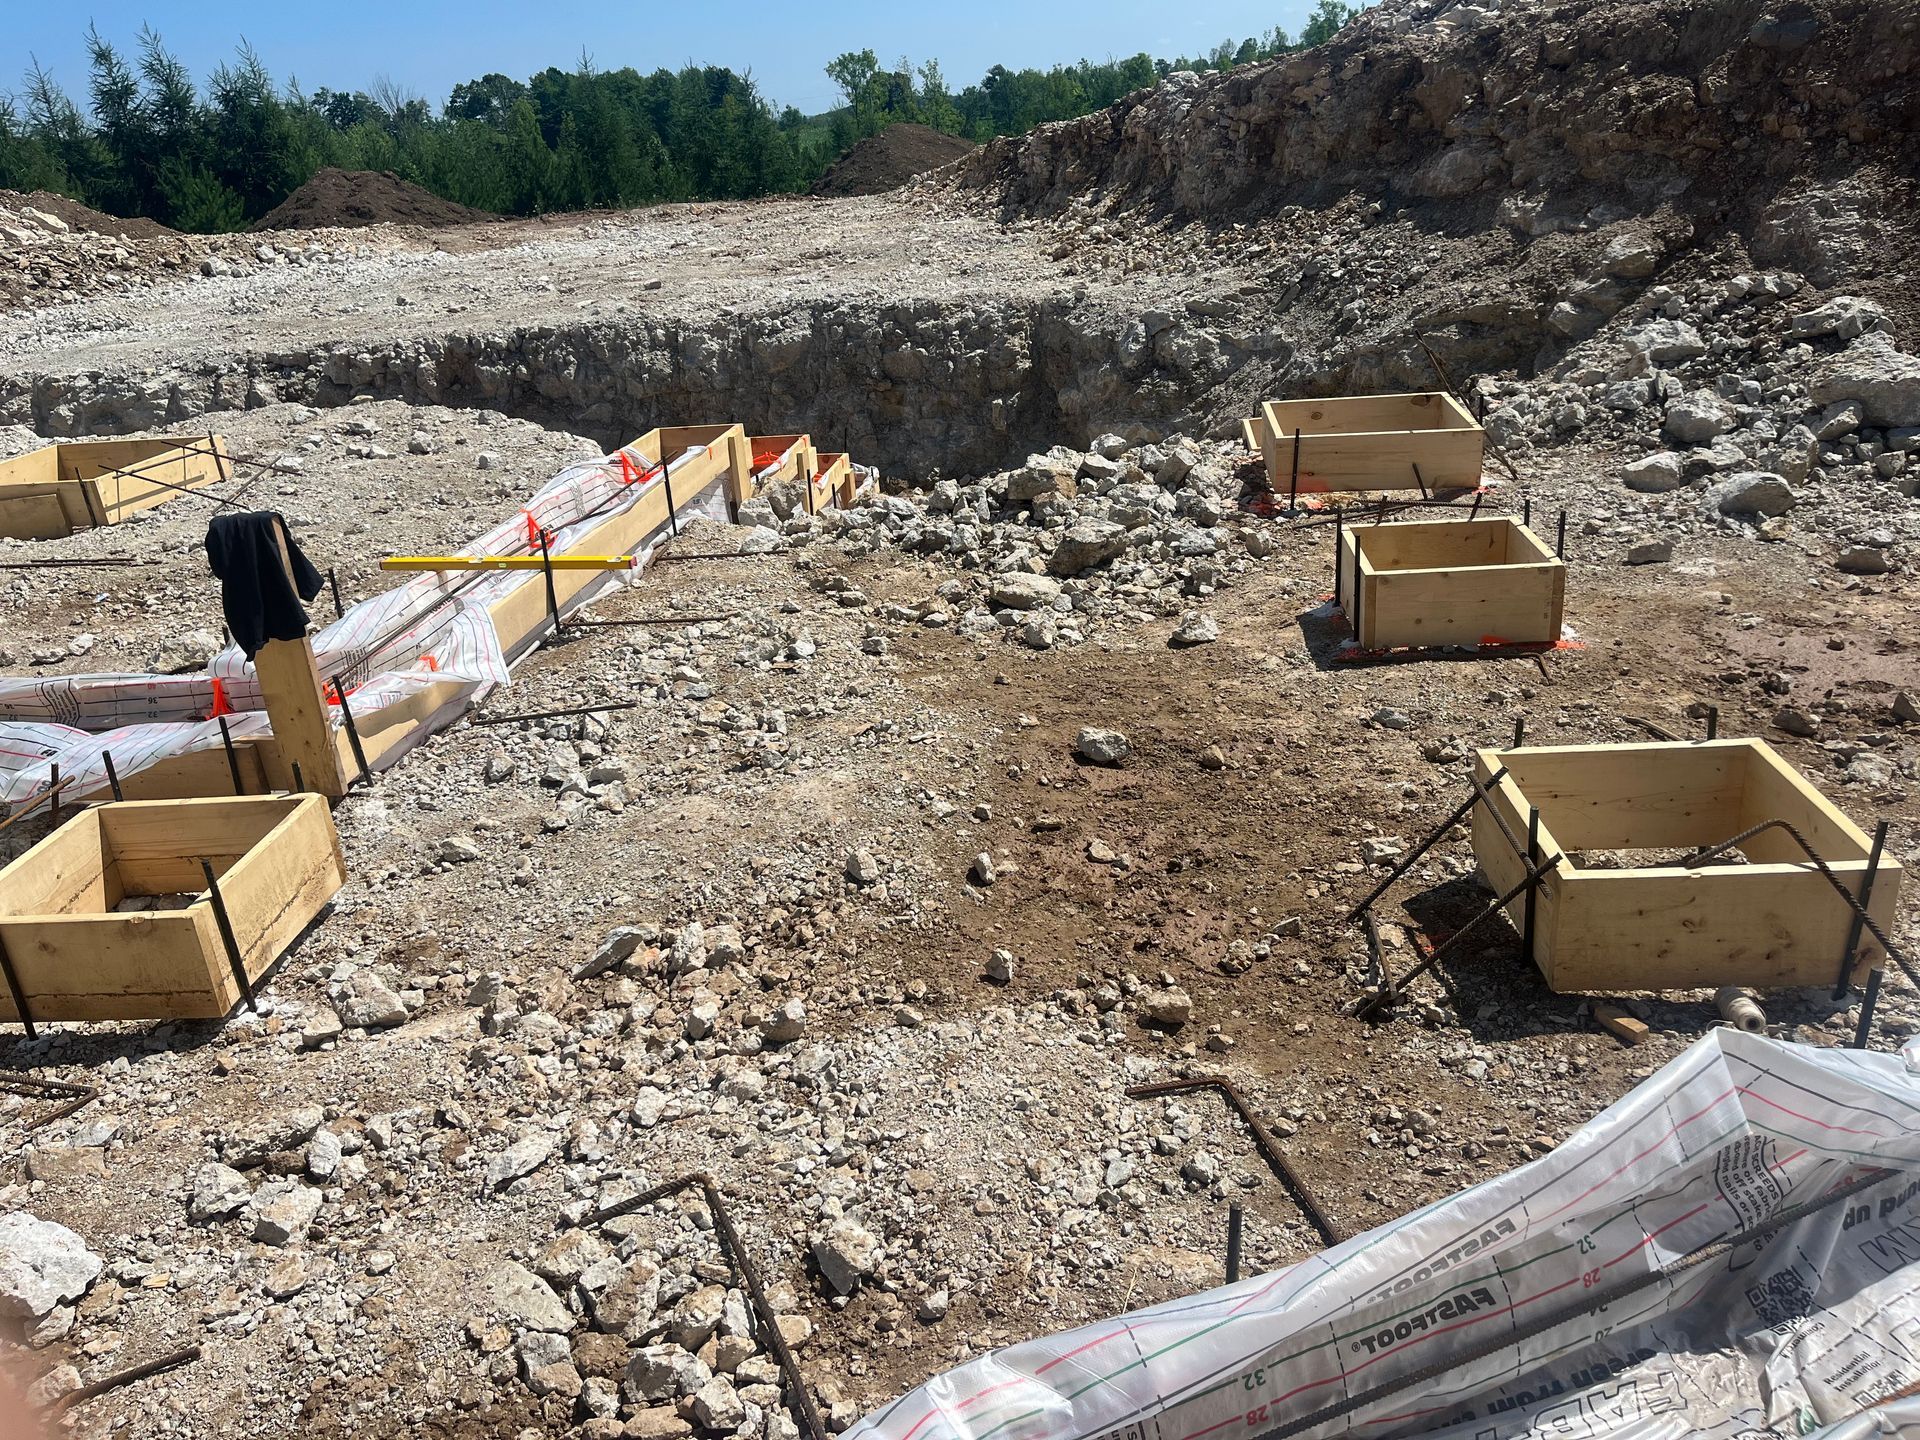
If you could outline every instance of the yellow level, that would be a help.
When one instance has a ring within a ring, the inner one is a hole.
[[[379,568],[389,571],[503,570],[541,570],[550,565],[553,570],[603,570],[636,568],[640,558],[633,555],[600,556],[566,554],[547,557],[537,555],[489,556],[404,556],[383,558]]]

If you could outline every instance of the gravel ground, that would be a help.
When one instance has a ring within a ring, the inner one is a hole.
[[[664,566],[600,615],[729,614],[697,625],[583,633],[531,656],[493,710],[639,698],[640,709],[601,720],[449,730],[337,808],[350,882],[274,975],[260,1016],[200,1024],[61,1026],[9,1062],[104,1086],[95,1105],[31,1137],[15,1129],[12,1205],[74,1228],[107,1268],[31,1369],[68,1359],[87,1376],[197,1342],[198,1363],[83,1406],[83,1425],[185,1435],[683,1433],[672,1406],[617,1398],[621,1375],[648,1336],[694,1336],[716,1261],[701,1204],[675,1201],[599,1230],[614,1263],[661,1273],[650,1331],[558,1341],[491,1299],[509,1262],[569,1274],[552,1249],[591,1205],[695,1169],[713,1174],[784,1313],[815,1396],[836,1425],[971,1352],[1213,1283],[1229,1200],[1248,1204],[1251,1264],[1297,1260],[1320,1242],[1215,1097],[1129,1102],[1126,1086],[1179,1074],[1225,1074],[1250,1093],[1343,1230],[1362,1229],[1542,1150],[1715,1022],[1706,995],[1621,996],[1654,1030],[1636,1050],[1595,1029],[1583,998],[1547,993],[1502,929],[1382,1027],[1351,1018],[1365,951],[1336,917],[1370,880],[1362,840],[1412,841],[1462,793],[1463,747],[1505,739],[1518,715],[1538,741],[1639,739],[1626,714],[1687,732],[1689,705],[1718,703],[1725,733],[1766,733],[1775,699],[1753,681],[1806,659],[1848,704],[1816,741],[1771,737],[1859,819],[1915,817],[1907,783],[1850,785],[1826,745],[1885,729],[1911,600],[1780,561],[1794,549],[1714,534],[1683,545],[1674,572],[1621,566],[1586,483],[1597,457],[1565,451],[1529,465],[1534,505],[1574,507],[1570,617],[1586,648],[1473,664],[1354,666],[1329,660],[1321,607],[1332,537],[1231,508],[1218,583],[1202,600],[1219,640],[1168,649],[1189,598],[1175,577],[1089,596],[1081,640],[1035,651],[1005,628],[925,623],[984,583],[971,566],[794,524],[796,548],[761,561]],[[467,412],[377,403],[322,415],[283,405],[232,417],[235,449],[304,460],[251,494],[293,516],[308,551],[357,592],[379,553],[469,533],[583,442]],[[96,638],[41,669],[144,665],[217,612],[195,543],[206,512],[179,500],[130,527],[37,546],[34,553],[157,555],[165,568],[18,575],[9,586],[16,666]],[[1395,955],[1466,913],[1471,854],[1461,839],[1419,866],[1384,930]],[[1793,992],[1767,998],[1780,1033],[1832,1045],[1848,1033],[1849,1009]],[[191,1220],[193,1191],[218,1161],[257,1197],[233,1219]],[[733,1361],[728,1392],[783,1435],[787,1421],[754,1353]],[[280,1175],[319,1203],[287,1240],[260,1211]],[[1135,753],[1117,770],[1075,762],[1082,725],[1124,731]],[[419,429],[440,452],[354,460],[346,445],[399,443]],[[600,975],[569,978],[624,926],[632,953]],[[1233,451],[1203,447],[1199,475],[1239,476]],[[1920,1015],[1897,985],[1883,1014],[1898,1035]],[[1149,1022],[1172,988],[1192,1010],[1177,1029]],[[836,1244],[860,1265],[849,1291],[832,1280]],[[333,431],[347,417],[376,427],[372,442]],[[697,526],[683,548],[732,548]],[[1880,749],[1910,771],[1904,736]]]
[[[1904,143],[1879,117],[1899,96],[1797,78],[1776,96],[1750,46],[1702,112],[1616,93],[1655,25],[1619,23],[1566,38],[1556,12],[1392,3],[1330,50],[1159,89],[1108,116],[988,147],[958,172],[888,196],[230,240],[70,238],[14,205],[0,222],[27,231],[0,309],[0,413],[60,433],[219,429],[254,467],[218,493],[281,510],[348,599],[379,586],[378,557],[458,543],[608,435],[737,416],[756,429],[805,428],[885,470],[853,509],[808,519],[775,493],[745,518],[781,535],[773,555],[659,567],[594,610],[646,626],[575,631],[527,656],[490,711],[632,702],[591,719],[451,726],[335,809],[350,879],[264,986],[261,1011],[216,1024],[56,1025],[6,1063],[102,1088],[75,1116],[30,1131],[38,1102],[0,1103],[0,1247],[69,1268],[59,1293],[21,1297],[17,1270],[0,1265],[11,1364],[41,1397],[191,1343],[200,1359],[76,1407],[85,1433],[798,1440],[797,1419],[697,1191],[601,1222],[596,1208],[696,1170],[718,1185],[829,1427],[986,1348],[1215,1283],[1229,1204],[1247,1204],[1251,1265],[1297,1261],[1322,1243],[1216,1096],[1130,1100],[1140,1082],[1219,1074],[1249,1095],[1343,1233],[1374,1225],[1539,1154],[1718,1022],[1705,992],[1613,995],[1651,1034],[1631,1048],[1594,1023],[1592,997],[1551,994],[1499,924],[1379,1024],[1353,1016],[1371,964],[1345,910],[1462,798],[1474,746],[1646,739],[1647,729],[1763,736],[1861,825],[1891,820],[1895,857],[1918,863],[1913,561],[1920,398],[1903,192],[1862,172],[1753,183],[1730,159],[1695,212],[1595,188],[1617,168],[1685,197],[1697,139],[1761,94],[1763,124]],[[1569,644],[1548,653],[1353,664],[1327,607],[1334,533],[1281,517],[1234,435],[1259,397],[1431,388],[1430,335],[1487,415],[1491,509],[1567,518]],[[0,559],[129,556],[133,567],[0,571],[0,660],[12,674],[195,668],[218,641],[218,597],[199,548],[211,502],[181,497],[126,526],[0,551]],[[1468,840],[1431,850],[1379,912],[1396,975],[1483,903]],[[1762,997],[1776,1035],[1844,1044],[1856,1010],[1816,989]],[[1871,5],[1808,52],[1825,65],[1895,22]],[[1920,1000],[1895,976],[1882,1003],[1882,1043],[1920,1030]],[[1085,727],[1127,737],[1118,765],[1081,754]],[[1481,78],[1515,98],[1480,144]],[[680,550],[730,550],[740,533],[700,522]],[[32,821],[0,833],[0,861],[45,833]]]

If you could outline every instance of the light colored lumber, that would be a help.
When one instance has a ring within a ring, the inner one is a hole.
[[[749,436],[748,448],[752,463],[747,498],[751,498],[776,481],[795,481],[817,470],[816,454],[809,435],[805,434]],[[763,463],[763,458],[770,455],[776,459]]]
[[[0,534],[26,539],[58,538],[80,529],[113,523],[171,499],[180,492],[222,479],[231,474],[225,442],[215,435],[187,443],[164,437],[138,439],[64,442],[0,462]]]
[[[676,458],[689,448],[702,447],[707,451],[672,476],[676,510],[684,506],[690,496],[701,491],[716,477],[725,477],[729,513],[737,516],[739,505],[752,496],[751,453],[744,426],[736,424],[667,427],[649,431],[624,448],[656,464]]]
[[[1647,1025],[1618,1006],[1604,1002],[1596,1002],[1593,1007],[1593,1015],[1598,1024],[1629,1046],[1637,1046],[1645,1042],[1651,1034]]]
[[[809,488],[808,513],[818,513],[824,509],[851,503],[854,489],[849,456],[844,453],[819,453],[816,458],[816,469]]]
[[[1342,529],[1338,558],[1343,606],[1350,618],[1357,618],[1356,641],[1368,649],[1495,643],[1553,643],[1563,629],[1566,568],[1528,528],[1506,518],[1348,526]]]
[[[147,767],[121,777],[122,793],[129,800],[176,799],[233,794],[232,775],[223,746],[216,747],[167,756]],[[263,794],[271,788],[264,756],[276,748],[270,738],[235,740],[235,758],[241,774],[241,794]]]
[[[104,841],[97,807],[79,811],[32,848],[33,864],[24,855],[0,871],[0,915],[58,913],[79,909],[106,910],[119,900],[117,879],[110,877],[111,855]]]
[[[267,641],[252,659],[273,734],[273,744],[261,750],[272,786],[281,790],[294,790],[293,764],[300,765],[302,785],[313,792],[335,798],[345,795],[347,772],[340,763],[330,706],[326,700],[310,639]]]
[[[344,882],[346,869],[324,798],[306,795],[115,803],[88,810],[0,872],[0,933],[35,1020],[218,1018],[240,1000],[198,861],[211,860],[250,980],[258,981]],[[196,895],[184,910],[112,913],[124,893]],[[96,866],[107,879],[104,887],[72,885],[73,877]],[[70,891],[70,903],[29,912],[19,907],[57,899]],[[17,1019],[9,996],[0,995],[0,1019]],[[76,863],[81,849],[92,847],[88,865]]]
[[[1789,838],[1775,845],[1762,835],[1741,846],[1752,863],[1664,864],[1625,869],[1581,869],[1569,853],[1546,878],[1539,893],[1533,959],[1555,991],[1695,989],[1738,983],[1758,989],[1832,985],[1851,929],[1853,913]],[[1525,836],[1530,803],[1541,808],[1541,851],[1694,850],[1718,844],[1766,819],[1784,819],[1804,832],[1849,892],[1858,895],[1870,846],[1867,836],[1761,740],[1733,740],[1482,750],[1475,759],[1482,780],[1503,764],[1509,772],[1493,789],[1493,800],[1516,835]],[[1525,871],[1481,807],[1474,807],[1474,853],[1489,881],[1501,892],[1517,883]],[[1882,857],[1868,909],[1884,930],[1892,925],[1903,875],[1897,862]],[[1855,969],[1872,964],[1880,947],[1863,935]],[[1508,914],[1520,926],[1525,907],[1517,900]]]
[[[59,446],[62,478],[87,486],[103,523],[113,523],[170,500],[184,489],[194,489],[228,477],[231,472],[225,440],[217,435],[193,438],[185,445],[172,438],[77,442]]]
[[[1293,488],[1295,430],[1299,431],[1299,492],[1304,493],[1357,490],[1453,489],[1478,488],[1484,451],[1484,431],[1449,395],[1430,393],[1266,402],[1262,407],[1260,438],[1270,487],[1279,493]]]
[[[1511,771],[1499,789],[1515,804],[1524,830],[1527,800],[1539,806],[1561,845],[1570,850],[1684,849],[1728,838],[1739,829],[1749,740],[1724,739],[1709,742],[1624,744],[1569,747],[1527,747],[1496,752]]]
[[[551,555],[415,556],[385,557],[379,563],[379,568],[388,571],[543,571],[550,567],[556,571],[633,569],[639,564],[639,557],[632,555],[591,555],[569,552]]]

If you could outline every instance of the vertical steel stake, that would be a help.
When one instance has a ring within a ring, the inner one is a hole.
[[[333,602],[335,606],[337,619],[343,617],[344,609],[338,585],[335,569],[330,566],[327,576]]]
[[[224,715],[217,718],[234,794],[239,795],[245,793],[236,749],[233,742],[229,725]]]
[[[1523,915],[1523,951],[1529,963],[1534,963],[1536,924],[1536,896],[1539,883],[1537,876],[1527,885]],[[1540,856],[1538,843],[1539,811],[1537,806],[1530,806],[1527,845],[1527,861],[1530,871],[1538,867]]]
[[[1864,922],[1857,912],[1852,919],[1849,934],[1841,957],[1832,999],[1836,1001],[1844,1000],[1849,994],[1853,959],[1864,930]],[[1862,878],[1857,898],[1863,912],[1869,903],[1889,829],[1889,822],[1882,818],[1876,826],[1866,870]]]
[[[201,858],[200,863],[221,938],[232,972],[250,1010],[258,1011],[252,986],[213,867],[207,859]]]
[[[539,532],[540,547],[543,564],[548,609],[555,637],[561,633],[561,623],[548,538],[545,529],[541,528]],[[669,506],[672,500],[669,494]]]
[[[662,467],[662,476],[669,515],[671,533],[676,539],[679,533],[676,508],[673,495],[670,466],[663,456]]]
[[[52,827],[57,829],[59,822],[61,773],[59,764],[55,762],[50,765],[49,820]]]
[[[341,676],[335,675],[333,683],[352,752],[358,765],[362,782],[370,786],[373,782],[370,770],[352,711],[347,696],[347,691]]]
[[[1240,1277],[1242,1248],[1243,1208],[1238,1201],[1229,1206],[1226,1260],[1226,1281],[1230,1284],[1236,1282]]]
[[[1297,502],[1301,444],[1301,430],[1296,428],[1293,435],[1292,464],[1292,473],[1290,489],[1289,512],[1297,512]]]
[[[307,793],[301,768],[298,761],[292,761],[291,767],[294,793]]]
[[[1852,1049],[1868,1049],[1880,989],[1884,973],[1882,967],[1876,966],[1870,971],[1864,991]]]
[[[1556,558],[1564,559],[1565,544],[1566,540],[1567,512],[1563,509],[1559,515],[1557,525]]]
[[[1526,728],[1525,715],[1516,716],[1513,735],[1512,748],[1520,748],[1524,740]]]
[[[22,987],[5,945],[4,939],[0,939],[0,973],[4,973],[4,978],[19,1021],[22,1024],[27,1040],[37,1039],[37,1030],[29,1009]]]
[[[1531,500],[1530,495],[1523,498],[1523,525],[1530,528],[1531,524]]]
[[[110,752],[104,750],[102,757],[111,792],[115,802],[120,802],[125,799]]]
[[[1717,738],[1719,719],[1719,711],[1717,706],[1708,706],[1706,720],[1706,739],[1711,742]]]

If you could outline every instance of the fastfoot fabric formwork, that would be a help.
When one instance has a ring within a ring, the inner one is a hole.
[[[1541,1159],[1340,1244],[1294,1267],[983,1356],[944,1374],[861,1422],[851,1440],[1247,1440],[1266,1433],[1503,1440],[1508,1437],[1865,1436],[1920,1426],[1920,1403],[1901,1394],[1920,1381],[1920,1080],[1904,1056],[1805,1047],[1718,1029]]]
[[[127,777],[173,756],[223,746],[218,716],[237,740],[271,733],[252,663],[238,647],[229,646],[198,675],[95,674],[0,677],[0,806],[35,804],[49,789],[57,765],[67,802],[102,795],[109,787],[104,755],[112,754],[118,775]],[[394,589],[360,600],[312,638],[319,673],[326,680],[343,679],[362,734],[376,732],[388,707],[403,707],[423,692],[455,691],[416,733],[422,739],[510,680],[509,666],[543,637],[522,636],[511,654],[504,651],[487,608],[515,591],[546,583],[537,570],[500,573],[444,572],[419,575]],[[553,552],[563,553],[609,519],[624,512],[708,447],[695,445],[660,467],[624,452],[571,465],[543,485],[523,507],[463,548],[469,556],[532,555],[543,531]],[[671,522],[662,521],[639,548],[634,568],[602,572],[561,607],[568,616],[619,585],[636,585]],[[674,497],[678,524],[702,517],[723,523],[729,519],[723,477],[717,474],[697,491]],[[378,764],[391,766],[403,752],[393,748]]]

